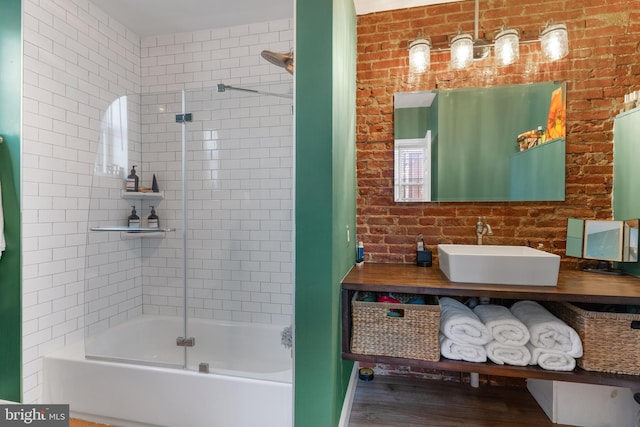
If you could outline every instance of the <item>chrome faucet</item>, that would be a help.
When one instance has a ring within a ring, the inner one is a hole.
[[[479,218],[476,224],[476,236],[477,242],[476,240],[477,245],[483,245],[483,237],[486,233],[486,235],[491,235],[493,234],[491,226],[486,222],[486,216],[477,217]]]

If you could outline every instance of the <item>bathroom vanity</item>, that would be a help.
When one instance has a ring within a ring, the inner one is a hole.
[[[625,375],[588,371],[578,368],[570,372],[550,371],[534,366],[521,367],[506,365],[498,365],[490,362],[478,363],[441,359],[436,362],[375,355],[366,355],[351,353],[350,347],[351,337],[351,301],[356,291],[385,292],[460,297],[489,297],[503,299],[524,300],[622,304],[640,305],[640,279],[629,276],[614,276],[594,274],[581,271],[560,270],[557,286],[535,286],[456,283],[449,281],[437,266],[430,268],[419,267],[411,264],[376,264],[366,263],[353,267],[342,282],[342,355],[343,359],[365,362],[391,364],[460,372],[475,372],[487,375],[552,380],[628,387],[637,386],[640,381],[640,375]]]

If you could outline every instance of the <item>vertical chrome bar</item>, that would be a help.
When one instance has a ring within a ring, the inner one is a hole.
[[[187,283],[188,278],[187,267],[188,254],[187,251],[187,230],[188,224],[187,201],[187,160],[186,156],[187,152],[186,148],[187,140],[187,124],[185,120],[182,123],[182,199],[183,221],[183,235],[182,233],[183,242],[183,322],[184,337],[188,337],[187,318]],[[182,89],[182,113],[186,115],[186,90]],[[184,357],[183,361],[185,370],[187,367],[187,346],[184,349]]]

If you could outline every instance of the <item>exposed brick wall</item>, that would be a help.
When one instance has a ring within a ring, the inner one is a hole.
[[[570,52],[567,57],[553,63],[543,62],[538,43],[522,44],[518,63],[505,67],[496,66],[492,57],[476,63],[466,70],[454,71],[449,68],[449,51],[431,53],[431,70],[421,75],[410,75],[408,68],[408,43],[421,32],[430,38],[434,48],[448,47],[448,37],[457,34],[458,30],[472,34],[474,27],[474,0],[376,13],[358,17],[357,108],[357,168],[358,198],[357,203],[358,239],[364,241],[366,262],[415,262],[415,238],[421,232],[431,250],[438,243],[475,243],[474,227],[478,215],[486,215],[495,235],[486,238],[487,244],[543,244],[547,250],[564,256],[567,217],[610,219],[613,176],[613,119],[623,105],[623,94],[640,88],[640,0],[569,0],[557,1],[523,0],[489,0],[480,2],[480,35],[492,40],[504,22],[520,31],[522,40],[536,38],[546,22],[553,18],[556,23],[565,23],[568,27]],[[475,87],[549,81],[562,81],[567,83],[567,137],[566,198],[565,202],[421,203],[393,203],[393,96],[394,92],[446,88]],[[576,267],[577,260],[563,257],[563,268]]]

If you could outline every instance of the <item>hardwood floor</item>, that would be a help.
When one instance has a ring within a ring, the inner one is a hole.
[[[534,399],[525,388],[512,388],[481,385],[478,389],[465,384],[391,376],[376,376],[372,382],[359,381],[352,409],[349,427],[378,427],[382,426],[395,427],[399,426],[408,427],[542,427],[548,426],[561,427],[562,425],[552,423]]]
[[[478,388],[473,388],[467,384],[394,376],[384,376],[378,375],[371,382],[358,381],[357,387],[350,418],[349,427],[532,427],[564,427],[560,424],[553,424],[526,389],[521,387],[506,387],[483,384]],[[104,425],[73,419],[69,427],[109,427]]]

